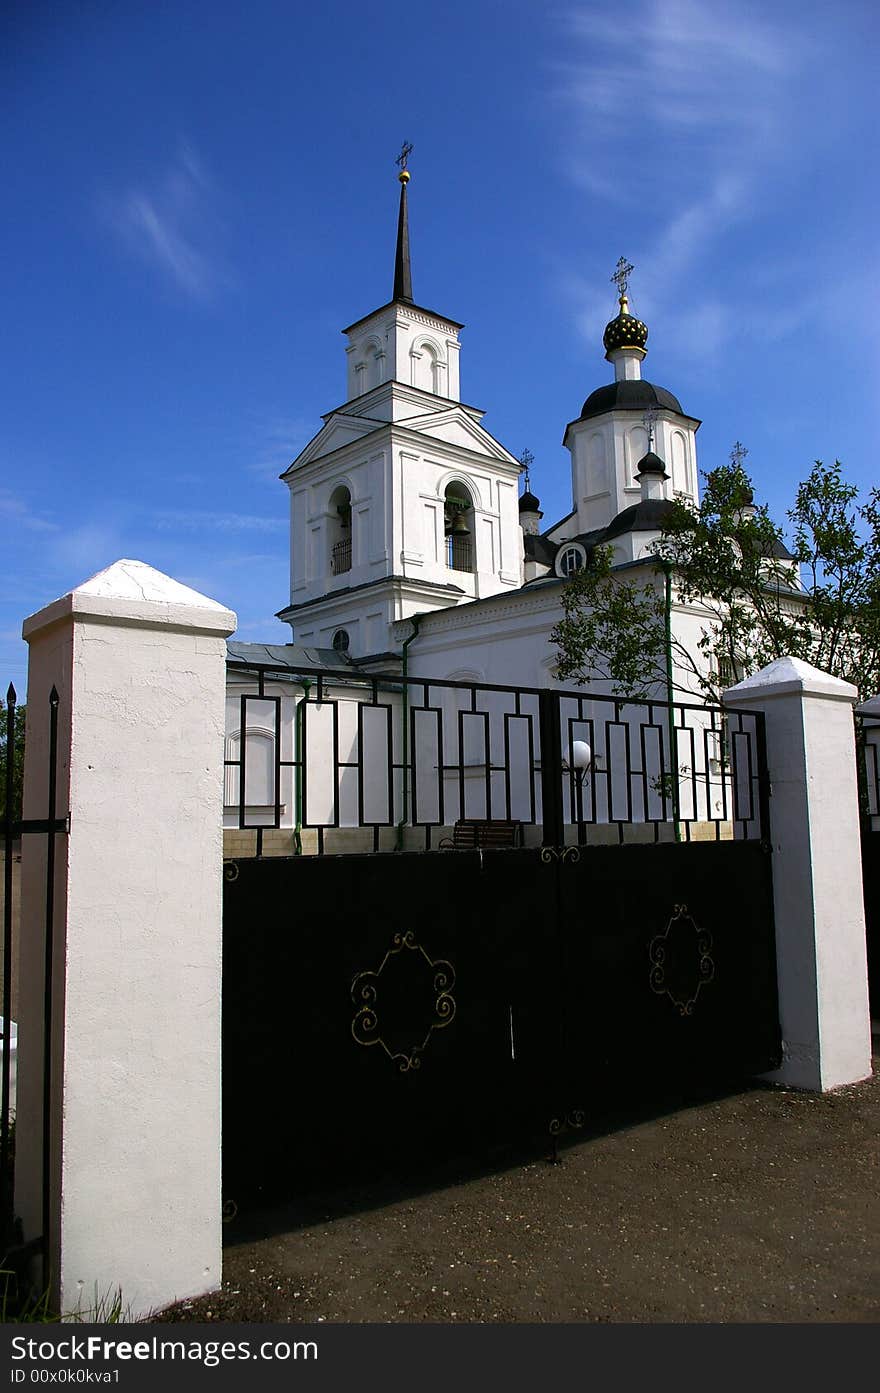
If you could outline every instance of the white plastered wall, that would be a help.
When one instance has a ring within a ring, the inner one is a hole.
[[[641,490],[636,475],[636,466],[648,448],[647,431],[638,413],[630,411],[610,411],[601,416],[572,423],[565,438],[572,457],[573,502],[577,512],[577,524],[571,535],[605,526],[619,513],[641,499]],[[677,493],[698,501],[695,422],[665,410],[657,417],[653,449],[666,462],[670,477],[663,485],[663,496],[670,499]]]
[[[727,704],[764,711],[771,790],[770,808],[780,1013],[783,1041],[783,1064],[770,1078],[794,1087],[824,1091],[869,1077],[871,1067],[865,933],[853,716],[856,689],[796,658],[776,659],[760,672],[724,693]]]
[[[219,1286],[221,1274],[220,1113],[220,1038],[223,738],[226,637],[236,623],[230,611],[138,562],[120,562],[25,622],[30,649],[29,704],[34,703],[26,766],[26,816],[45,816],[46,695],[54,682],[60,694],[60,813],[70,812],[70,836],[59,838],[54,939],[53,1084],[49,1268],[61,1311],[87,1310],[118,1289],[131,1316]],[[28,1239],[41,1231],[42,962],[44,838],[30,838],[23,855],[21,1015],[17,1200]]]

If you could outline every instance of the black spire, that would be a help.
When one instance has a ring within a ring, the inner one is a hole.
[[[400,166],[399,180],[401,184],[393,294],[393,300],[413,304],[408,225],[407,186],[410,177],[407,167],[407,161],[413,147],[405,142],[397,162]]]

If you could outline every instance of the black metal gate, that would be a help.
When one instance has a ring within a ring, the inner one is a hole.
[[[224,1187],[229,1200],[281,1197],[320,1177],[368,1175],[422,1158],[470,1153],[495,1141],[539,1140],[570,1121],[594,1118],[613,1105],[702,1082],[745,1078],[779,1064],[770,858],[759,843],[723,843],[329,857],[243,861],[230,868],[225,890],[224,1041]]]
[[[415,1162],[479,1153],[500,1142],[541,1143],[569,1126],[593,1122],[611,1109],[699,1084],[741,1081],[780,1062],[771,869],[761,719],[750,714],[751,725],[702,708],[704,747],[717,729],[723,791],[713,803],[715,818],[700,818],[680,788],[648,773],[645,728],[664,741],[670,710],[640,712],[635,738],[620,736],[627,719],[617,703],[602,738],[593,712],[589,734],[605,752],[581,780],[569,755],[578,731],[562,724],[560,694],[540,694],[531,762],[541,779],[529,796],[545,845],[497,850],[460,850],[233,859],[227,864],[224,894],[224,1193],[237,1204],[291,1197],[317,1181],[406,1174]],[[454,783],[459,774],[448,746],[435,763]],[[364,748],[358,743],[344,769],[365,765]],[[651,798],[658,800],[654,819],[645,817]],[[699,791],[710,787],[706,762]]]
[[[861,812],[861,841],[869,989],[872,1015],[880,1015],[880,719],[864,715],[857,719],[857,750],[859,759]]]
[[[44,1236],[50,1232],[50,1189],[48,1181],[52,1138],[50,1125],[53,1084],[50,1047],[52,1026],[56,839],[69,831],[70,814],[58,815],[59,760],[58,754],[59,696],[55,687],[41,697],[48,707],[39,712],[39,723],[46,721],[46,754],[43,789],[35,787],[33,801],[47,816],[25,819],[22,815],[23,784],[24,710],[18,707],[16,691],[11,683],[7,689],[0,754],[2,770],[0,833],[4,860],[3,893],[2,1054],[0,1058],[0,1255],[7,1280],[21,1277],[31,1257],[45,1249]],[[42,1233],[23,1246],[14,1208],[14,1113],[12,1090],[13,969],[16,944],[13,888],[15,863],[19,858],[22,837],[45,837],[45,869],[43,914],[42,1132],[41,1149],[42,1199]],[[12,1310],[15,1286],[6,1285],[5,1294]]]

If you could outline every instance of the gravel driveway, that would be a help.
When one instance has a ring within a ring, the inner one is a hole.
[[[160,1321],[431,1322],[874,1322],[880,1319],[880,1076],[825,1097],[757,1087],[650,1117],[610,1119],[566,1148],[557,1166],[542,1158],[497,1155],[493,1171],[436,1174],[405,1187],[390,1180],[381,1188],[317,1196],[297,1207],[235,1218],[227,1224],[223,1293],[166,1310]],[[356,1145],[340,1128],[340,1145]]]

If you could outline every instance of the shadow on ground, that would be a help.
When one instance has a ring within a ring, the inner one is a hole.
[[[825,1096],[757,1086],[662,1100],[592,1118],[583,1131],[562,1137],[561,1164],[549,1164],[547,1143],[414,1171],[399,1168],[362,1185],[327,1186],[271,1210],[241,1213],[227,1225],[223,1289],[212,1296],[182,1303],[158,1316],[161,1321],[402,1322],[876,1322],[880,1317],[877,1281],[880,1216],[877,1137],[880,1126],[880,1080],[874,1079]],[[338,1141],[355,1176],[361,1163],[356,1140],[341,1128]]]

